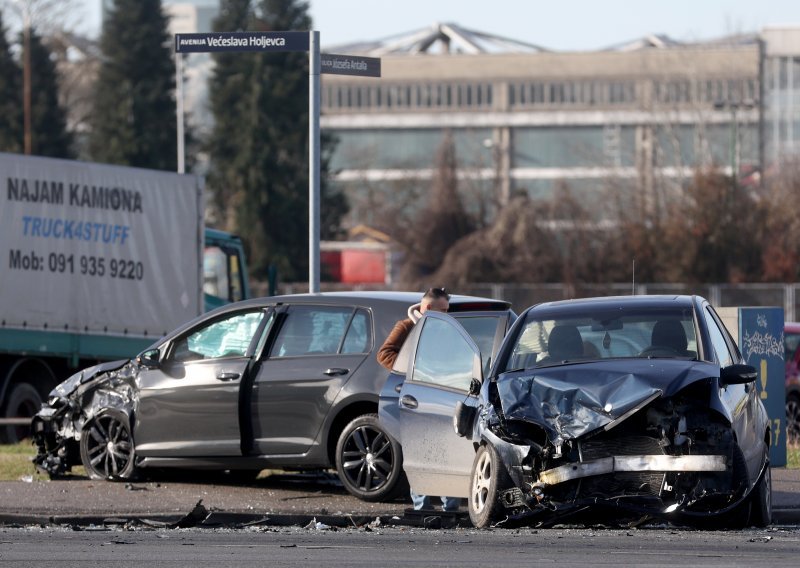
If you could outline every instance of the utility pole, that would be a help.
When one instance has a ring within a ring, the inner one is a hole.
[[[14,0],[14,3],[19,6],[23,21],[23,99],[24,153],[29,156],[32,152],[31,103],[31,57],[30,53],[31,45],[31,11],[30,0]]]

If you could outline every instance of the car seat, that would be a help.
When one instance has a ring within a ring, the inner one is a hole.
[[[548,359],[552,361],[558,361],[571,360],[583,358],[584,354],[584,350],[582,338],[577,328],[572,325],[562,325],[553,327],[548,339]]]

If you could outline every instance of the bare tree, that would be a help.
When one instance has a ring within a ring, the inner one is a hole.
[[[474,221],[466,211],[458,191],[457,168],[453,138],[450,132],[446,132],[437,153],[435,174],[425,206],[414,218],[409,231],[399,233],[394,235],[404,249],[405,257],[400,280],[410,284],[417,283],[437,270],[450,247],[461,238],[474,230]]]

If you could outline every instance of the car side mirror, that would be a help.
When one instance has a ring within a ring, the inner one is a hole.
[[[469,434],[471,434],[477,408],[466,404],[462,401],[458,401],[456,404],[453,419],[453,427],[456,434],[460,437],[466,437],[470,438]]]
[[[721,385],[744,384],[754,382],[758,377],[758,371],[752,366],[744,364],[735,364],[721,369],[720,376],[720,381]]]
[[[483,373],[482,359],[480,353],[478,352],[473,354],[472,371],[472,380],[470,386],[470,395],[477,395],[480,390],[480,385],[482,384],[484,376]],[[473,387],[476,382],[478,383],[477,391],[473,392]]]
[[[136,363],[150,369],[157,369],[160,365],[160,351],[157,349],[150,349],[139,354],[136,358]]]

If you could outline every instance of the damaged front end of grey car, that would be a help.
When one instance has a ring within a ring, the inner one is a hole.
[[[713,370],[698,362],[674,384],[655,387],[646,367],[643,374],[594,368],[579,388],[575,383],[576,369],[542,369],[538,373],[512,372],[486,385],[486,401],[475,425],[473,439],[485,442],[475,460],[485,462],[473,472],[470,508],[478,513],[479,524],[488,524],[506,518],[540,517],[542,523],[561,522],[610,507],[620,519],[663,518],[674,522],[691,523],[715,522],[724,525],[747,525],[752,489],[760,483],[748,484],[747,464],[725,410],[711,408],[708,403],[716,381],[708,376]],[[758,477],[768,474],[767,463],[762,463]],[[764,519],[754,518],[754,524],[762,524]],[[663,375],[663,364],[654,373]]]
[[[540,317],[535,311],[522,315],[527,321],[511,331],[494,376],[473,383],[467,403],[458,405],[454,418],[456,433],[472,440],[476,451],[470,478],[469,509],[472,522],[479,527],[524,521],[543,526],[594,519],[601,522],[626,523],[656,520],[707,528],[765,526],[771,522],[771,479],[769,465],[770,424],[756,387],[757,370],[744,364],[732,340],[724,342],[707,332],[707,325],[718,325],[702,298],[685,298],[676,316],[664,311],[674,300],[619,300],[614,322],[609,314],[610,300],[598,300],[603,314],[591,315],[593,305],[581,304],[588,316],[556,311]],[[655,320],[671,318],[681,337],[671,348],[664,347]],[[557,353],[558,328],[568,328],[575,345],[570,355]],[[707,320],[698,319],[696,309],[708,311]],[[724,355],[716,354],[724,347],[730,351]]]
[[[136,407],[136,379],[139,367],[136,362],[125,360],[100,364],[80,371],[59,385],[51,392],[41,410],[32,420],[32,436],[38,451],[33,460],[36,468],[53,478],[61,476],[71,471],[72,467],[83,464],[89,477],[96,479],[128,478],[134,466],[133,445],[130,429],[130,419]]]

